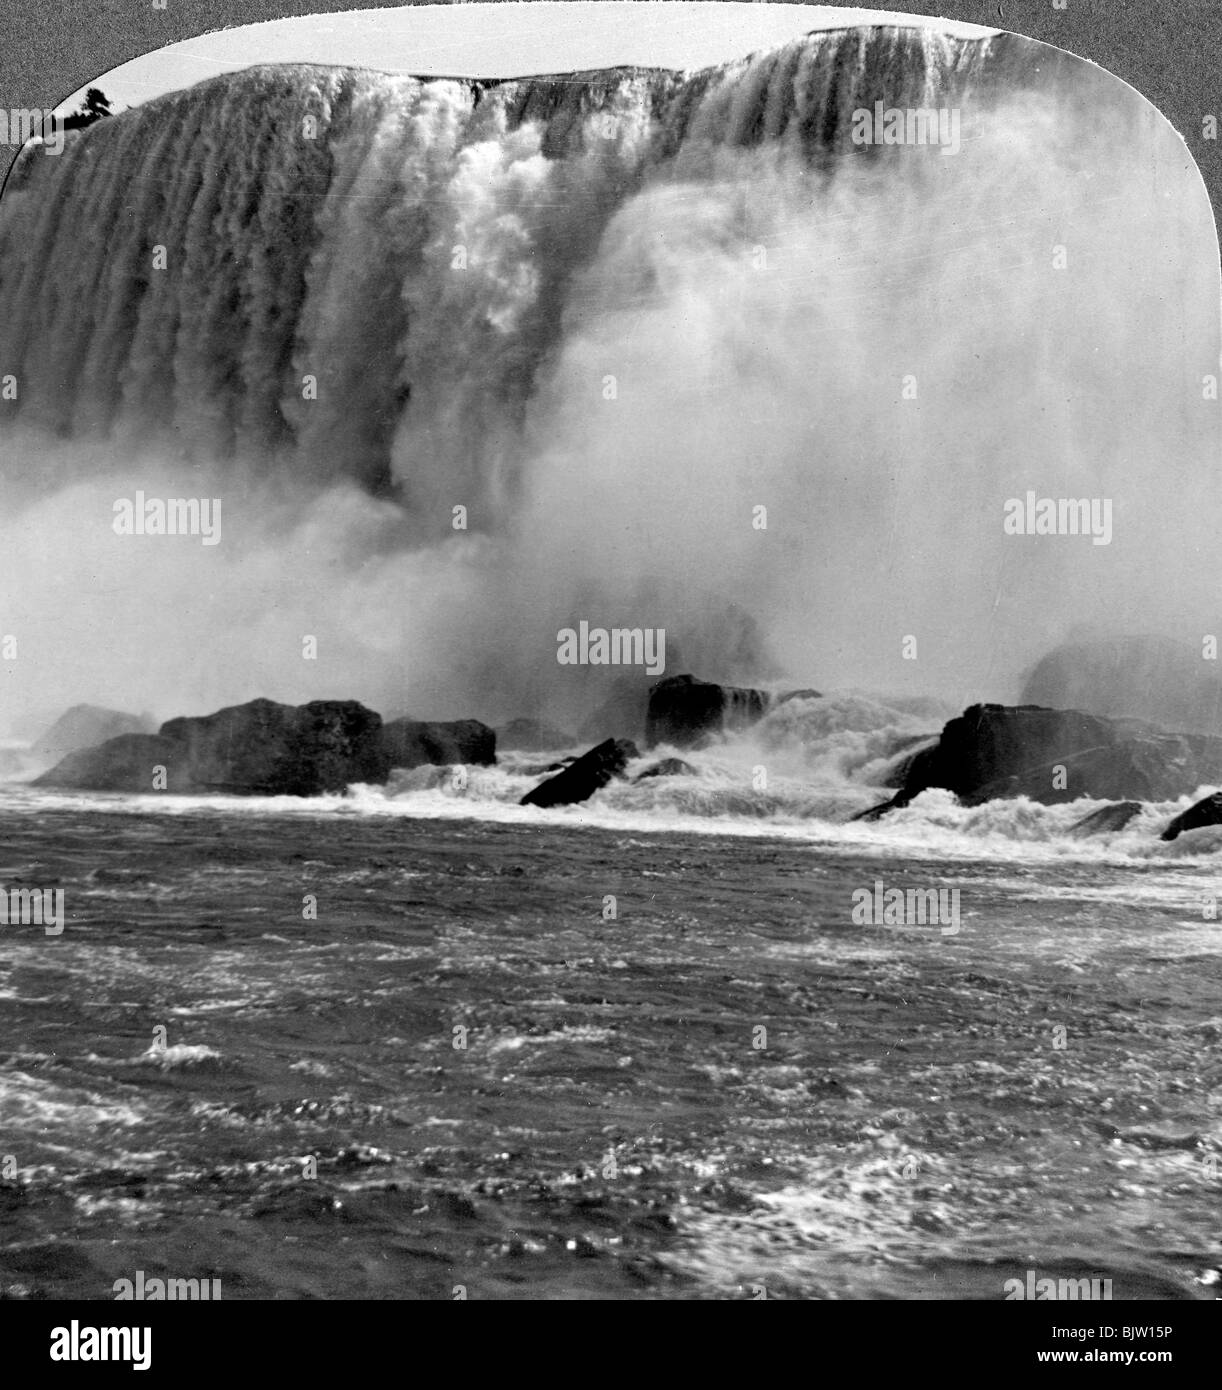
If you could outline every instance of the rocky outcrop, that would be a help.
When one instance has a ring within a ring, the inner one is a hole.
[[[770,697],[760,690],[724,686],[699,679],[688,673],[660,680],[650,688],[646,720],[646,744],[650,747],[665,742],[680,747],[693,747],[711,735],[749,726],[759,720],[769,707]]]
[[[608,739],[587,752],[555,776],[537,786],[521,798],[521,804],[548,807],[585,801],[615,777],[622,777],[629,762],[640,756],[636,744],[624,739]]]
[[[650,778],[695,775],[697,770],[685,760],[673,757],[669,757],[661,760],[644,769],[633,780],[634,784]]]
[[[495,765],[497,736],[494,730],[479,721],[470,719],[448,722],[417,721],[405,718],[394,720],[381,727],[380,745],[390,768],[409,769],[429,764],[436,765],[464,764],[475,765]]]
[[[1217,662],[1204,662],[1202,647],[1161,637],[1126,636],[1109,639],[1065,644],[1048,653],[1029,671],[1020,702],[1076,710],[1112,718],[1141,718],[1167,729],[1222,734],[1222,685]]]
[[[163,724],[157,736],[125,735],[71,755],[42,776],[35,785],[106,791],[222,792],[246,795],[315,795],[343,790],[351,782],[384,782],[389,766],[380,742],[381,716],[354,701],[318,701],[295,707],[260,699],[206,716],[177,718]],[[154,767],[166,768],[166,785],[159,789],[154,782]]]
[[[1142,806],[1140,802],[1132,801],[1122,801],[1100,807],[1074,823],[1069,829],[1068,834],[1075,838],[1087,838],[1094,835],[1119,831],[1141,812]]]
[[[33,781],[35,786],[100,792],[151,793],[166,791],[183,794],[206,790],[192,780],[185,745],[179,741],[154,735],[126,734],[106,741],[101,745],[72,753]]]
[[[38,764],[47,765],[54,763],[79,750],[91,748],[111,739],[128,734],[153,734],[156,728],[155,722],[147,715],[136,715],[80,703],[70,708],[54,722],[33,745],[29,753]]]
[[[1160,836],[1161,841],[1173,841],[1183,832],[1214,825],[1222,824],[1222,792],[1218,792],[1196,803],[1187,810],[1174,818]]]
[[[1026,706],[976,705],[946,724],[936,744],[915,754],[895,799],[858,817],[865,820],[907,803],[929,787],[946,788],[969,806],[998,798],[1026,796],[1046,805],[1079,799],[1152,801],[1172,799],[1204,783],[1222,782],[1222,737],[1170,734],[1154,726],[1131,720],[1109,720],[1075,711]]]
[[[518,718],[496,730],[496,744],[501,750],[538,751],[551,751],[572,746],[577,740],[570,734],[566,733],[543,721],[529,718]]]
[[[261,699],[199,717],[176,718],[162,725],[158,735],[184,745],[191,780],[205,789],[242,794],[310,796],[343,790],[351,782],[383,782],[389,769],[380,740],[382,717],[355,701],[317,701],[294,707]]]

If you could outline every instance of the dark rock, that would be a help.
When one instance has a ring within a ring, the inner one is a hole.
[[[1122,829],[1142,811],[1142,803],[1135,801],[1123,801],[1100,807],[1073,824],[1067,833],[1076,838],[1084,838],[1097,834],[1112,832]]]
[[[770,696],[758,690],[723,686],[698,679],[688,673],[660,680],[650,688],[646,724],[646,743],[650,746],[665,742],[677,746],[691,747],[710,735],[745,727],[759,720],[769,707]]]
[[[548,751],[571,746],[578,741],[572,735],[559,730],[543,721],[529,718],[519,718],[496,730],[496,745],[503,750],[538,751]]]
[[[614,777],[622,777],[629,762],[640,756],[636,745],[629,740],[608,739],[587,752],[555,776],[535,787],[521,799],[521,804],[547,807],[585,801]]]
[[[969,806],[998,798],[1026,796],[1046,805],[1079,799],[1155,801],[1171,799],[1205,782],[1222,782],[1222,737],[1172,734],[1135,720],[1109,720],[1072,710],[1062,711],[1030,706],[975,705],[946,724],[937,743],[916,753],[897,796],[884,808],[873,808],[861,818],[907,803],[929,787],[947,788]]]
[[[1174,841],[1182,832],[1222,823],[1222,792],[1218,792],[1196,803],[1187,810],[1174,818],[1160,836],[1161,841]]]
[[[343,790],[351,782],[384,782],[389,768],[380,739],[382,717],[354,701],[317,701],[295,707],[260,699],[200,717],[177,718],[161,725],[160,736],[184,745],[190,781],[205,789],[241,794],[310,796]]]
[[[55,788],[135,793],[152,793],[160,790],[181,794],[204,790],[192,780],[186,747],[179,741],[154,735],[125,734],[99,745],[72,753],[36,779],[32,785]],[[164,787],[155,785],[155,770],[163,766],[166,771]]]
[[[1200,647],[1160,637],[1127,636],[1061,645],[1039,661],[1026,678],[1020,702],[1082,711],[1112,718],[1126,717],[1146,719],[1166,729],[1222,733],[1222,683],[1215,663],[1204,663]]]
[[[494,730],[480,722],[472,719],[449,722],[432,722],[398,719],[383,726],[381,732],[381,747],[391,767],[405,769],[431,764],[441,766],[454,764],[495,765],[497,736]]]
[[[153,734],[156,728],[155,722],[147,715],[138,716],[81,703],[70,708],[36,741],[30,751],[33,758],[44,765],[57,762],[71,753],[96,746],[108,740],[127,734]]]
[[[913,764],[918,754],[936,745],[940,736],[936,734],[919,734],[901,738],[893,744],[888,755],[893,759],[892,765],[882,779],[880,785],[893,789],[898,789],[904,786]]]
[[[637,775],[633,780],[634,784],[649,778],[672,776],[687,776],[696,774],[696,770],[692,765],[681,759],[673,757],[669,757],[649,766]]]

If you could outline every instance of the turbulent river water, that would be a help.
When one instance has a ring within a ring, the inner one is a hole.
[[[288,802],[54,796],[8,788],[0,881],[64,888],[67,923],[61,936],[10,924],[0,959],[0,1090],[7,1171],[0,1273],[6,1296],[110,1298],[116,1279],[219,1278],[224,1298],[668,1297],[1001,1298],[1011,1277],[1111,1278],[1114,1298],[1210,1298],[1220,1257],[1217,1160],[1222,1148],[1222,1004],[1217,925],[1200,906],[1217,884],[1207,843],[1179,844],[1177,857],[1133,853],[1118,836],[1088,850],[1048,836],[917,841],[901,829],[716,824],[680,827],[628,811],[439,809],[428,793]],[[853,893],[878,882],[959,890],[960,931],[854,924]]]

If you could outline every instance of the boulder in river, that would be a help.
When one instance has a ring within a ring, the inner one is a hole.
[[[677,776],[688,776],[696,774],[696,769],[689,763],[682,759],[674,757],[667,757],[649,766],[639,773],[633,780],[634,784],[650,778]]]
[[[472,719],[444,722],[418,721],[404,718],[392,721],[382,726],[380,738],[381,747],[391,768],[409,769],[425,765],[447,765],[454,764],[495,765],[497,736],[494,730],[479,721]]]
[[[636,744],[624,739],[607,739],[578,758],[555,776],[540,784],[521,798],[521,804],[548,807],[585,801],[615,777],[623,777],[628,763],[639,756]]]
[[[1068,834],[1076,838],[1085,838],[1095,835],[1121,830],[1142,811],[1142,803],[1129,800],[1104,805],[1075,822],[1069,829]]]
[[[205,789],[240,794],[310,796],[343,790],[351,782],[384,782],[388,768],[380,740],[382,717],[355,701],[316,701],[295,707],[260,698],[242,705],[225,708],[208,716],[176,718],[162,725],[159,735],[185,745],[190,780]]]
[[[1196,803],[1187,810],[1174,818],[1160,836],[1161,841],[1172,841],[1186,831],[1213,825],[1222,824],[1222,792],[1217,792]]]
[[[694,746],[709,735],[746,727],[760,719],[769,707],[770,697],[764,692],[755,689],[731,687],[699,679],[689,673],[658,680],[650,689],[646,720],[646,744],[650,747],[664,742],[681,747]]]
[[[384,782],[388,766],[379,741],[381,716],[354,701],[317,701],[295,707],[261,699],[203,716],[178,718],[165,722],[156,736],[127,734],[70,755],[38,779],[34,785],[128,792],[164,790],[174,792],[214,791],[235,794],[282,794],[306,796],[343,790],[350,782]],[[157,766],[166,768],[165,787],[159,787],[153,778]]]
[[[987,704],[973,706],[946,724],[936,743],[918,752],[909,765],[903,784],[892,801],[863,814],[861,819],[872,819],[886,810],[906,805],[923,791],[934,786],[951,790],[964,804],[975,805],[992,799],[1025,796],[1046,805],[1082,799],[1150,801],[1173,799],[1204,783],[1222,783],[1222,738],[1210,735],[1173,734],[1137,720],[1111,720],[1072,710]]]

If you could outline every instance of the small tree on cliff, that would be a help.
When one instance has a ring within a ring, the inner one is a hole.
[[[110,101],[101,89],[92,87],[86,90],[85,98],[78,109],[63,122],[64,129],[81,129],[113,114]]]

